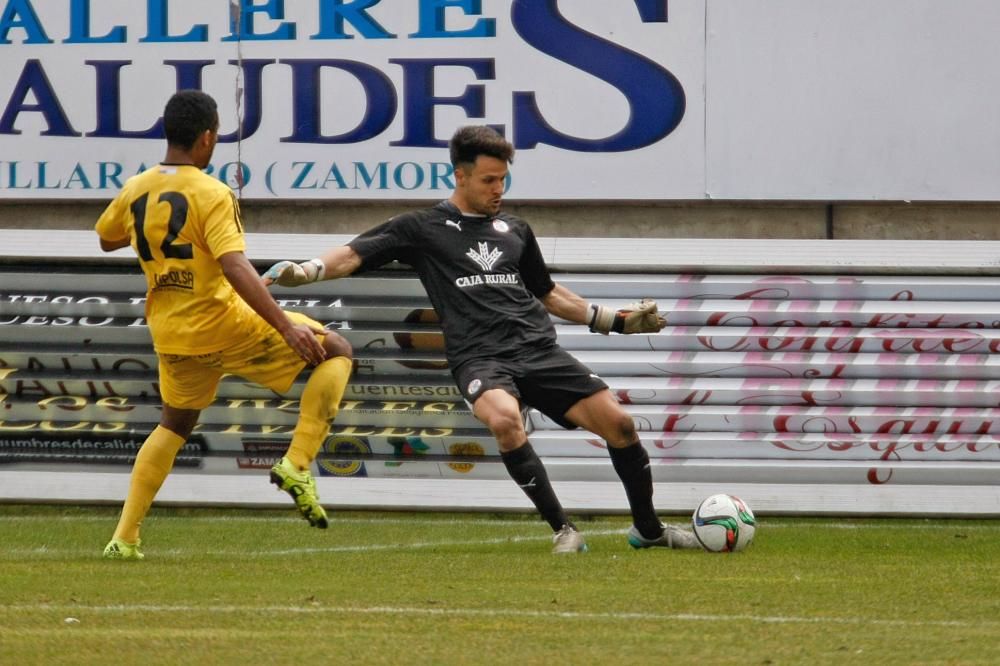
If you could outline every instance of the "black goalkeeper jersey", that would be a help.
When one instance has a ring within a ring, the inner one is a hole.
[[[393,260],[412,266],[419,276],[440,319],[445,337],[447,358],[453,368],[470,359],[516,354],[518,350],[553,345],[557,337],[548,312],[538,299],[549,293],[554,286],[531,228],[519,218],[502,213],[495,216],[465,216],[447,200],[431,208],[402,214],[356,237],[348,245],[363,259],[359,272],[377,268]]]

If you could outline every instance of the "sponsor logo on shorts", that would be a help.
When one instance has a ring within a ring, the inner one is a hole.
[[[467,393],[470,395],[475,395],[481,390],[482,386],[482,382],[478,379],[473,379],[469,384],[467,388]]]

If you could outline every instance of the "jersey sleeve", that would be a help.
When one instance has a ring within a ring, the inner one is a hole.
[[[113,199],[101,215],[95,225],[95,230],[100,239],[107,241],[118,241],[129,237],[129,233],[125,225],[125,219],[124,214],[126,207],[122,194]]]
[[[529,225],[524,225],[524,246],[519,265],[519,269],[524,283],[528,290],[538,298],[542,298],[552,290],[555,285],[550,275],[533,232]]]
[[[227,188],[221,190],[209,203],[204,218],[204,234],[205,240],[213,257],[217,258],[229,252],[245,252],[245,241],[238,203],[231,190]]]
[[[348,244],[361,258],[362,263],[357,272],[375,269],[394,260],[412,265],[415,248],[415,235],[414,220],[406,215],[401,215],[370,229],[351,240]]]

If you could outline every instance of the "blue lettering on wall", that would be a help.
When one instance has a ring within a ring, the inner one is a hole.
[[[280,20],[285,17],[284,0],[266,0],[264,5],[256,5],[253,0],[238,0],[236,11],[231,14],[230,34],[221,40],[225,42],[231,41],[276,40],[294,40],[296,36],[296,27],[293,23],[283,22],[274,30],[268,33],[259,33],[255,31],[254,20],[255,14],[264,13],[269,19]]]
[[[619,132],[601,139],[585,139],[564,134],[550,125],[542,115],[533,92],[518,92],[513,95],[514,117],[514,143],[517,148],[533,148],[539,144],[545,144],[568,150],[587,152],[609,152],[634,150],[653,144],[672,132],[680,122],[684,114],[686,102],[682,86],[669,71],[641,55],[582,30],[570,23],[559,13],[556,0],[514,0],[512,7],[512,20],[515,30],[531,46],[559,60],[593,75],[617,88],[627,99],[631,112],[628,122]],[[666,22],[667,13],[665,0],[634,0],[643,21]]]
[[[26,32],[28,38],[24,40],[24,44],[36,44],[51,43],[42,26],[29,0],[9,0],[0,17],[0,44],[10,44],[8,37],[10,30],[14,28],[20,28]]]
[[[195,25],[186,33],[182,35],[168,35],[168,6],[169,0],[147,0],[147,35],[139,39],[139,42],[159,43],[182,42],[207,42],[208,26],[204,24]]]
[[[238,128],[227,127],[219,142],[230,143],[254,136],[263,125],[264,70],[277,63],[287,66],[291,74],[280,77],[275,94],[283,96],[291,131],[281,142],[316,144],[348,144],[371,140],[385,133],[399,117],[400,136],[387,144],[396,147],[445,147],[447,140],[436,136],[438,107],[457,107],[465,118],[483,119],[497,111],[487,107],[487,82],[496,79],[497,62],[491,57],[459,58],[440,57],[390,58],[381,62],[341,59],[162,60],[176,72],[176,89],[202,89],[206,67],[241,67],[241,120]],[[561,14],[559,0],[511,0],[511,24],[525,44],[548,57],[609,84],[627,103],[630,112],[618,130],[603,138],[573,136],[559,129],[557,117],[545,118],[536,96],[560,94],[557,80],[538,90],[516,90],[510,100],[512,127],[493,126],[509,134],[518,150],[547,145],[568,151],[611,152],[635,150],[656,143],[675,130],[685,114],[685,93],[675,76],[662,65],[630,49],[582,29]],[[163,139],[162,119],[155,116],[132,120],[138,127],[125,128],[127,103],[135,95],[169,97],[171,90],[124,89],[123,70],[134,63],[131,54],[119,59],[83,61],[94,70],[91,108],[97,107],[96,123],[87,137],[138,139]],[[5,108],[0,97],[0,134],[18,135],[22,114],[41,114],[42,136],[79,137],[39,59],[24,60],[20,76],[9,92]],[[418,29],[408,38],[437,39],[496,37],[496,19],[482,17],[483,0],[418,0],[417,8]],[[381,0],[316,0],[320,29],[309,39],[392,39],[396,37],[369,14]],[[221,39],[295,40],[296,23],[285,19],[286,0],[231,0],[231,34]],[[185,10],[186,24],[170,20],[170,0],[145,0],[147,34],[139,42],[206,42],[209,28]],[[93,25],[91,0],[70,0],[63,5],[69,16],[67,44],[125,43],[128,37],[124,19]],[[363,88],[362,109],[345,111],[364,115],[354,127],[334,135],[324,134],[323,126],[344,126],[330,122],[346,110],[329,90],[323,95],[323,72],[330,67],[351,75]],[[24,44],[52,43],[29,0],[0,0],[0,45],[9,43],[10,33],[23,33]],[[666,23],[668,0],[633,0],[625,6],[643,23]],[[401,173],[397,187],[412,188],[410,166],[370,173],[366,178],[389,183]],[[457,95],[437,95],[436,81],[448,67],[448,81],[468,79]],[[421,182],[437,187],[446,176],[427,173]],[[401,69],[398,86],[384,71],[390,65]],[[345,166],[341,174],[348,183],[353,176]],[[130,54],[132,50],[100,49]]]
[[[21,28],[29,37],[24,40],[24,44],[51,44],[52,40],[46,35],[35,9],[28,0],[10,0],[0,16],[0,44],[10,44],[10,40],[6,38],[12,28]]]
[[[361,142],[375,137],[387,129],[395,116],[397,108],[396,92],[390,79],[378,69],[363,63],[345,60],[280,60],[281,63],[290,65],[293,71],[292,116],[293,134],[279,139],[283,142],[315,143],[322,144]],[[334,136],[323,135],[321,131],[321,94],[320,73],[323,67],[334,67],[353,75],[363,86],[366,99],[365,115],[357,127],[347,132]]]
[[[124,43],[126,39],[126,28],[122,26],[116,26],[103,36],[98,37],[90,35],[90,0],[72,0],[70,8],[70,32],[68,37],[62,41],[66,43]]]
[[[374,172],[370,172],[365,164],[360,162],[354,162],[355,174],[355,185],[354,189],[359,189],[362,187],[357,184],[359,179],[364,185],[364,189],[372,189],[377,177],[378,181],[376,189],[385,190],[388,188],[388,178],[387,163],[381,161],[376,167]]]
[[[320,187],[320,189],[328,189],[328,183],[335,183],[338,189],[347,189],[347,184],[338,166],[335,162],[331,166],[327,173],[326,177]]]
[[[36,58],[26,61],[20,77],[15,85],[7,106],[0,118],[0,135],[5,134],[16,135],[22,133],[13,126],[21,112],[37,112],[43,115],[49,128],[41,133],[42,136],[80,136],[80,133],[73,129],[40,62]],[[29,93],[34,94],[37,104],[26,104],[26,98]]]
[[[176,74],[177,90],[192,89],[202,90],[202,75],[204,68],[215,63],[215,60],[163,60],[164,64],[174,67]]]
[[[32,187],[32,183],[23,184],[19,182],[18,169],[19,161],[12,161],[8,163],[7,189],[27,189]]]
[[[444,105],[456,106],[463,109],[468,117],[481,118],[485,116],[485,89],[482,85],[468,86],[461,96],[453,97],[434,96],[434,72],[437,67],[464,67],[472,70],[478,80],[491,80],[495,78],[495,62],[490,59],[390,59],[391,63],[400,65],[404,71],[404,96],[406,107],[403,138],[390,143],[394,146],[434,147],[446,147],[447,141],[434,138],[434,116],[436,107]]]
[[[452,166],[446,162],[423,163],[408,161],[397,163],[384,161],[374,162],[352,161],[320,163],[313,161],[272,162],[264,168],[263,186],[272,194],[278,195],[274,181],[276,177],[289,183],[287,188],[293,190],[358,190],[381,191],[451,190],[454,186]],[[124,163],[112,161],[78,162],[62,165],[41,161],[16,161],[0,161],[0,190],[101,190],[120,190],[129,176],[146,171],[150,167],[144,163]],[[250,186],[253,180],[253,169],[249,163],[227,162],[222,164],[209,164],[203,171],[234,188]],[[505,192],[510,188],[511,180],[509,173],[505,183]]]
[[[398,188],[405,190],[415,190],[421,187],[425,178],[424,171],[421,165],[411,162],[403,162],[396,167],[393,171],[393,181]]]
[[[35,189],[58,189],[61,184],[61,180],[51,185],[47,181],[47,168],[48,164],[45,162],[38,162],[38,182]]]
[[[99,162],[99,189],[108,189],[109,185],[113,185],[116,189],[120,189],[123,185],[121,178],[120,178],[123,171],[123,164],[116,162]]]
[[[349,22],[365,39],[380,39],[395,38],[395,35],[389,32],[368,14],[367,10],[382,0],[355,0],[351,1],[339,0],[320,0],[319,9],[319,31],[309,39],[353,39],[354,35],[349,35],[344,32],[345,21]]]
[[[129,65],[132,61],[95,61],[89,60],[85,63],[97,69],[97,127],[86,136],[117,138],[137,138],[146,139],[161,138],[165,136],[161,119],[156,121],[150,128],[142,131],[126,131],[122,129],[120,113],[122,106],[121,98],[120,71],[122,67]]]
[[[88,177],[83,167],[78,163],[74,166],[73,170],[64,187],[67,189],[83,189],[88,190],[93,188]]]
[[[120,70],[124,67],[130,65],[132,61],[87,61],[97,72],[97,122],[94,130],[86,135],[94,137],[121,138],[164,139],[163,119],[159,117],[149,129],[138,131],[126,131],[121,126],[122,95],[120,81]],[[264,68],[276,61],[269,59],[250,59],[242,61],[244,87],[243,116],[240,127],[227,134],[219,134],[219,143],[233,143],[251,136],[257,132],[262,122],[262,81]],[[189,89],[202,89],[203,70],[216,62],[212,60],[164,60],[164,64],[174,67],[176,74],[176,90]],[[240,61],[230,60],[229,65],[240,66]],[[164,103],[171,93],[164,91]]]
[[[430,177],[431,181],[430,186],[430,190],[436,190],[443,189],[448,191],[453,190],[455,186],[453,178],[454,174],[454,167],[449,163],[432,163]]]
[[[482,0],[425,0],[420,3],[419,12],[419,30],[409,36],[415,38],[494,37],[496,33],[495,19],[478,19],[469,29],[450,31],[445,27],[445,13],[447,8],[457,8],[462,9],[466,15],[482,15]]]
[[[291,189],[315,189],[316,185],[314,180],[309,186],[305,184],[307,178],[309,178],[312,170],[316,162],[292,162],[292,171],[298,171],[291,185]]]
[[[222,143],[233,143],[251,136],[257,132],[262,121],[263,109],[262,97],[263,93],[263,71],[265,67],[277,61],[269,59],[248,59],[241,62],[234,60],[228,61],[232,65],[242,65],[243,73],[243,97],[241,126],[234,132],[227,134],[220,134],[218,140]]]
[[[218,180],[229,185],[235,189],[247,186],[252,182],[252,172],[250,168],[247,164],[236,162],[229,162],[217,168],[213,164],[209,164],[204,170],[207,175],[216,175]]]

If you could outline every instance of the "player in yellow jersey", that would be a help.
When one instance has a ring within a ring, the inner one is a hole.
[[[174,94],[165,107],[163,120],[168,145],[164,162],[129,179],[95,224],[102,250],[111,251],[131,245],[137,254],[147,282],[146,315],[159,361],[159,380],[163,408],[161,420],[139,450],[132,472],[130,486],[116,531],[103,552],[110,559],[142,559],[139,536],[141,522],[171,468],[176,455],[196,425],[201,411],[213,402],[221,376],[233,373],[279,392],[286,392],[306,365],[313,367],[303,391],[299,418],[287,453],[271,470],[270,480],[292,496],[300,512],[314,527],[327,528],[327,516],[319,501],[309,469],[338,409],[351,368],[351,347],[347,341],[302,314],[283,312],[263,284],[245,254],[244,232],[237,202],[230,187],[201,171],[208,165],[217,142],[219,120],[215,101],[202,91],[186,90]]]

